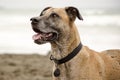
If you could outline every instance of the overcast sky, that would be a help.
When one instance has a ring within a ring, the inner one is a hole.
[[[36,8],[49,6],[58,7],[67,6],[71,6],[69,5],[83,8],[96,8],[94,9],[99,8],[109,8],[109,9],[111,8],[116,9],[120,9],[120,0],[0,0],[0,7],[3,8],[8,8],[12,9],[11,8],[13,9],[18,8],[23,9],[27,9]]]

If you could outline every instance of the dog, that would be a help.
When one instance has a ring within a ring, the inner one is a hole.
[[[33,31],[37,33],[33,36],[33,38],[34,42],[40,45],[48,42],[51,44],[51,50],[52,48],[50,59],[54,62],[53,71],[52,77],[53,75],[53,80],[120,80],[120,50],[107,50],[100,53],[90,49],[86,46],[83,46],[78,33],[76,26],[74,22],[76,19],[77,17],[79,20],[83,20],[83,19],[78,9],[74,7],[70,6],[71,7],[59,8],[48,7],[43,10],[39,16],[31,18],[31,23]]]

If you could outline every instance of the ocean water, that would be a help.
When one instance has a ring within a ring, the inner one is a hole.
[[[40,11],[41,10],[12,10],[12,11],[8,9],[1,9],[0,12],[0,53],[16,53],[14,54],[20,53],[27,54],[34,53],[43,54],[43,55],[47,54],[51,47],[49,43],[42,45],[38,45],[33,42],[32,37],[35,33],[32,30],[30,22],[30,18],[34,16],[38,16]],[[80,34],[81,40],[84,45],[86,45],[92,49],[97,50],[95,51],[100,51],[108,49],[120,49],[120,16],[119,12],[111,12],[105,11],[87,10],[82,10],[82,12],[81,13],[84,19],[83,21],[76,19],[75,23],[76,23],[78,30]]]

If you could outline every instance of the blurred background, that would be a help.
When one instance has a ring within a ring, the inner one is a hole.
[[[75,22],[80,33],[82,43],[97,51],[100,51],[108,49],[120,49],[120,0],[0,0],[0,53],[27,53],[25,54],[33,53],[37,53],[41,54],[46,55],[47,53],[50,49],[50,44],[38,45],[33,43],[32,36],[34,33],[31,28],[30,19],[31,17],[38,16],[43,9],[48,6],[56,7],[60,7],[73,6],[77,7],[79,10],[84,19],[83,21],[79,21],[78,18]]]

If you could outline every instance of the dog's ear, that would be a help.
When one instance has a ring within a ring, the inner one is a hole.
[[[46,7],[45,10],[44,8],[40,14],[40,16],[42,16],[44,11],[48,10],[49,9],[53,7]]]
[[[79,20],[83,20],[83,19],[77,8],[73,7],[66,7],[65,9],[71,21],[74,21],[76,18],[77,16]]]

